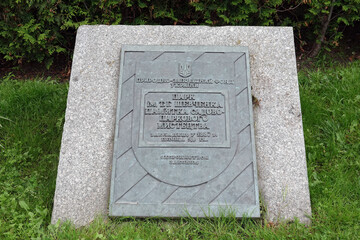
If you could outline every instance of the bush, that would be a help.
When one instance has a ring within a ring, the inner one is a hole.
[[[76,29],[83,24],[178,24],[204,24],[212,26],[231,25],[289,26],[294,26],[301,48],[305,45],[312,45],[326,40],[336,45],[338,40],[342,37],[341,26],[352,25],[359,20],[360,0],[341,0],[337,1],[307,0],[269,0],[265,1],[241,0],[226,1],[208,0],[191,0],[187,1],[177,0],[170,1],[166,0],[110,0],[106,1],[84,0],[76,0],[72,1],[66,0],[2,0],[0,4],[0,52],[1,58],[7,61],[16,61],[20,64],[23,60],[44,62],[48,68],[52,64],[53,58],[56,54],[71,55],[73,49]]]

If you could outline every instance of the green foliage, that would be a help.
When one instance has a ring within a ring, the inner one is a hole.
[[[304,41],[315,41],[317,37],[321,34],[321,29],[324,22],[328,19],[330,12],[331,6],[333,6],[333,11],[330,17],[330,22],[327,31],[327,37],[331,44],[337,46],[338,44],[338,40],[341,39],[344,26],[354,25],[354,23],[360,21],[360,0],[344,0],[338,1],[326,0],[328,1],[320,0],[303,1],[306,2],[307,9],[304,13],[303,19],[300,24],[299,30],[311,30],[311,32],[306,34]],[[325,46],[325,49],[330,50],[329,48]]]
[[[70,1],[52,0],[41,0],[37,1],[29,0],[4,0],[0,2],[0,53],[4,59],[9,61],[16,60],[20,63],[24,60],[43,62],[49,67],[53,60],[54,54],[70,54],[74,44],[75,34],[76,30],[80,25],[89,24],[134,24],[157,23],[152,19],[157,19],[158,23],[163,19],[169,19],[173,22],[177,20],[177,15],[183,15],[188,8],[183,7],[184,3],[180,1],[175,2],[171,1],[165,1],[131,0],[121,1],[113,0],[109,1],[81,0]]]
[[[208,0],[202,1],[191,1],[191,5],[194,7],[197,12],[201,13],[202,17],[201,20],[207,24],[212,25],[264,25],[262,26],[274,25],[274,17],[276,13],[276,7],[281,4],[282,0],[272,0],[261,2],[257,1],[241,0],[226,1]]]
[[[7,61],[16,61],[20,64],[23,60],[44,62],[48,68],[52,64],[53,58],[56,54],[66,54],[70,56],[73,48],[76,30],[80,25],[89,24],[174,24],[204,24],[213,26],[232,25],[288,26],[294,26],[301,46],[312,43],[318,38],[324,21],[329,13],[329,9],[334,3],[334,10],[328,30],[327,39],[335,45],[341,36],[342,26],[351,25],[360,20],[360,0],[339,0],[334,2],[318,0],[271,0],[263,1],[241,0],[227,0],[223,1],[211,0],[191,0],[187,1],[177,0],[172,1],[166,0],[109,0],[105,1],[85,0],[64,1],[60,0],[1,0],[0,5],[0,57]]]

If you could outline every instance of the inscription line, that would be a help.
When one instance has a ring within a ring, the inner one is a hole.
[[[237,133],[238,135],[242,133],[244,130],[250,126],[250,124],[247,125]]]
[[[235,158],[237,154],[243,152],[241,151],[245,151],[243,150],[248,146],[250,146],[248,145],[252,143],[250,142],[244,146],[240,149],[239,148],[240,142],[238,141],[234,157],[233,160]]]
[[[154,61],[159,58],[159,57],[165,53],[186,53],[183,51],[166,51],[162,52],[159,56],[155,57],[152,61]]]
[[[154,61],[165,53],[166,52],[163,52],[161,53],[152,60],[153,61]]]
[[[121,118],[119,121],[120,122],[121,121],[134,110],[132,109],[122,117]]]
[[[195,61],[199,59],[199,58],[205,54],[205,52],[203,52],[203,53],[199,55],[196,59],[193,60]]]
[[[128,53],[145,53],[145,51],[135,50],[131,51],[133,50],[127,50],[125,54]]]
[[[236,200],[231,204],[235,204],[248,190],[253,186],[254,182],[253,180],[250,184],[250,185]]]
[[[119,156],[116,158],[118,160],[132,148],[131,146]]]
[[[143,177],[134,184],[126,191],[124,191],[126,192],[122,194],[115,202],[119,201],[122,197],[126,194],[135,186],[140,182],[148,175],[150,174],[145,174]]]
[[[188,201],[188,202],[192,200],[204,187],[204,185],[205,187],[208,182],[204,182],[206,183],[203,183],[199,185],[196,186],[199,186],[198,192],[197,190],[196,193],[194,193]]]
[[[129,77],[129,78],[122,82],[124,83],[121,84],[124,84],[128,81],[135,76],[135,72],[134,74]]]
[[[209,205],[218,197],[234,182],[251,164],[252,166],[252,162],[250,162],[236,177],[227,184],[227,186],[225,186],[225,188],[221,190],[219,194],[212,199],[209,203]]]
[[[139,199],[139,203],[140,202],[152,192],[153,192],[154,189],[157,189],[155,188],[161,184],[161,182],[156,179],[155,178],[153,179],[157,180],[157,184],[156,182],[155,186],[153,186],[149,192],[145,194],[142,198]],[[151,174],[150,177],[152,177]]]
[[[246,86],[245,88],[239,91],[236,95],[236,97],[244,91],[248,89],[247,88]]]
[[[162,201],[162,204],[164,204],[177,190],[181,187],[177,186],[177,188],[167,196],[165,200]]]
[[[236,62],[237,61],[241,58],[242,58],[245,53],[243,53],[235,60],[234,61],[234,65]]]
[[[118,181],[120,177],[126,173],[126,172],[127,171],[133,167],[137,162],[135,159],[128,167],[127,170],[125,171],[119,175],[118,176],[116,172],[115,179],[117,181]]]

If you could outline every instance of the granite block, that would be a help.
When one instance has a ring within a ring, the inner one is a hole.
[[[259,105],[254,106],[255,136],[260,196],[266,208],[266,218],[271,221],[293,220],[296,216],[302,223],[309,223],[311,211],[300,103],[296,66],[293,31],[291,27],[240,27],[236,26],[216,27],[193,26],[81,26],[78,30],[73,61],[58,171],[52,218],[52,222],[70,220],[77,226],[87,225],[99,214],[107,215],[109,198],[117,95],[121,46],[125,44],[140,45],[208,45],[231,46],[247,46],[250,54],[250,62],[252,93],[259,101]]]

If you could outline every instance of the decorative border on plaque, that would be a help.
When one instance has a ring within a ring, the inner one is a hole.
[[[141,106],[139,140],[139,147],[170,147],[193,148],[229,148],[231,143],[230,139],[229,108],[228,93],[226,90],[212,91],[190,90],[185,91],[181,90],[155,90],[143,89],[141,96]],[[146,119],[152,116],[159,116],[158,121],[155,123],[157,128],[161,130],[166,129],[170,131],[185,129],[185,130],[194,128],[198,129],[202,129],[203,136],[193,136],[190,132],[177,135],[170,135],[163,132],[152,134],[153,138],[161,140],[152,142],[146,139],[145,133],[148,132]],[[148,94],[170,94],[172,99],[171,104],[169,101],[163,100],[160,107],[158,102],[155,103],[145,99]],[[195,95],[204,95],[208,96],[215,94],[223,96],[223,102],[215,102],[197,101],[194,99]],[[218,124],[222,131],[215,133],[210,130],[207,123],[216,121],[216,117],[224,118],[224,125]],[[203,142],[193,142],[195,138],[202,139],[221,138],[221,141],[212,142],[208,140]],[[178,110],[179,114],[167,115],[163,113],[167,110],[170,114],[170,108]],[[180,97],[182,94],[187,95],[189,101],[185,101]],[[175,122],[177,117],[182,122]],[[179,111],[186,111],[188,112],[182,113]],[[169,139],[173,141],[165,141]]]

